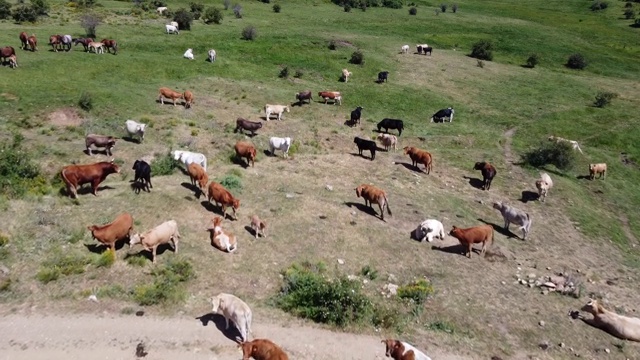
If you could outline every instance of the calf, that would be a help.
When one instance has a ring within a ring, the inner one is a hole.
[[[91,148],[92,145],[97,148],[106,148],[106,155],[112,156],[111,150],[115,145],[117,138],[118,137],[90,134],[85,137],[86,150],[91,157],[92,153]]]
[[[554,141],[557,143],[565,142],[569,144],[572,148],[574,150],[578,150],[581,154],[583,153],[577,141],[573,140],[569,140],[561,137],[553,136],[553,135],[548,138],[549,141]]]
[[[337,91],[322,91],[318,93],[318,96],[324,99],[325,104],[327,104],[327,101],[331,99],[332,100],[334,100],[334,105],[338,104],[341,105],[341,101],[342,97],[341,98],[341,93]]]
[[[346,69],[342,69],[342,78],[345,83],[348,82],[348,78],[353,74]]]
[[[17,58],[15,54],[13,54],[9,56],[8,60],[10,68],[15,69],[17,66],[18,68],[17,59]]]
[[[431,117],[430,122],[445,122],[447,117],[451,123],[453,118],[454,113],[454,109],[450,107],[446,109],[442,109],[438,111]]]
[[[215,216],[212,221],[213,225],[207,228],[210,233],[211,244],[215,247],[220,250],[226,251],[230,253],[234,252],[237,248],[237,241],[236,237],[233,233],[223,230],[221,226],[222,218],[218,216]]]
[[[259,232],[262,232],[262,237],[267,237],[266,232],[266,226],[267,228],[266,222],[262,221],[257,215],[254,215],[250,217],[251,222],[250,227],[253,229],[255,238],[257,239],[259,235]]]
[[[389,206],[385,191],[374,186],[365,184],[362,184],[355,189],[358,198],[363,197],[365,201],[365,206],[372,208],[372,204],[374,203],[378,204],[381,212],[381,220],[385,221],[384,220],[384,208],[386,207],[388,214],[392,217],[392,213]]]
[[[493,179],[496,176],[497,172],[494,166],[489,163],[485,162],[476,162],[474,166],[473,170],[480,170],[483,177],[483,181],[482,190],[489,190]]]
[[[117,216],[115,220],[108,224],[104,225],[92,225],[87,227],[89,231],[91,231],[93,239],[95,239],[115,252],[115,248],[116,242],[130,237],[133,230],[133,218],[129,213],[125,212]]]
[[[453,226],[453,227],[449,234],[459,240],[465,249],[466,256],[470,259],[473,246],[476,243],[482,243],[481,255],[485,254],[487,243],[492,244],[493,242],[493,227],[490,225],[483,225],[464,229]]]
[[[142,160],[136,160],[133,165],[132,169],[135,170],[135,174],[134,183],[139,184],[141,188],[149,192],[150,192],[149,188],[153,188],[151,181],[151,166],[146,162]]]
[[[395,135],[387,134],[380,134],[375,138],[382,143],[385,148],[386,151],[389,151],[390,147],[393,146],[394,150],[397,150],[397,138]]]
[[[215,50],[214,49],[210,49],[208,52],[208,59],[210,63],[213,63],[216,59],[216,55],[217,55]]]
[[[222,211],[223,218],[226,218],[226,210],[228,206],[232,208],[233,212],[233,219],[237,219],[236,211],[237,211],[240,205],[240,200],[234,198],[232,194],[220,184],[216,182],[212,181],[209,185],[208,190],[208,200],[210,204],[212,199],[213,199],[215,203]]]
[[[426,355],[422,352],[413,346],[408,343],[399,340],[391,339],[386,339],[384,340],[380,341],[386,345],[386,351],[385,353],[387,357],[390,357],[395,360],[431,360],[431,358]]]
[[[185,166],[185,167],[194,162],[200,164],[204,168],[205,172],[207,168],[207,160],[205,155],[201,153],[194,152],[183,150],[175,150],[171,153],[173,156],[174,160],[181,161]]]
[[[401,134],[404,128],[404,125],[402,120],[386,118],[385,118],[377,124],[378,133],[379,132],[381,132],[381,128],[384,128],[387,133],[389,129],[397,129],[399,133],[398,137],[402,135]]]
[[[191,91],[187,90],[183,93],[183,97],[185,101],[184,103],[185,109],[187,109],[191,108],[193,101],[193,95]]]
[[[364,149],[365,150],[369,150],[371,155],[369,160],[373,161],[375,159],[375,155],[377,147],[377,144],[373,141],[356,137],[354,137],[354,143],[357,145],[358,149],[359,155],[364,157],[362,153]]]
[[[190,49],[187,49],[183,55],[183,57],[191,60],[195,60],[194,59],[193,49],[189,48]]]
[[[237,118],[236,123],[236,128],[234,129],[234,133],[238,133],[236,132],[244,130],[250,131],[252,136],[255,135],[255,131],[262,128],[262,122],[255,122],[251,121],[241,118]]]
[[[134,245],[140,243],[146,251],[152,251],[152,262],[156,264],[156,252],[159,245],[170,243],[176,255],[178,252],[178,244],[180,237],[176,220],[169,220],[142,234],[137,233],[130,237],[130,248]]]
[[[247,166],[251,165],[253,168],[257,152],[256,148],[250,143],[246,142],[240,142],[240,141],[235,144],[234,148],[236,153],[236,158],[246,158]]]
[[[296,100],[297,100],[299,105],[302,105],[304,100],[308,100],[308,103],[311,104],[312,98],[312,92],[309,90],[304,90],[306,91],[302,91],[295,94]]]
[[[607,168],[607,164],[605,163],[598,163],[596,164],[590,164],[589,167],[590,178],[591,180],[595,179],[595,175],[598,174],[598,178],[602,177],[603,181],[606,177]]]
[[[184,98],[184,94],[182,93],[177,92],[169,88],[165,87],[161,87],[159,90],[159,94],[158,99],[163,106],[164,104],[164,99],[171,99],[175,108],[176,105],[176,100],[178,100]]]
[[[281,120],[281,115],[282,117],[283,112],[290,112],[290,110],[289,106],[283,105],[274,105],[266,104],[264,108],[266,120],[269,121],[270,117],[273,113],[277,115],[277,120]]]
[[[139,141],[142,142],[144,138],[144,134],[146,126],[146,124],[135,122],[137,121],[131,120],[127,120],[125,123],[125,128],[130,137],[137,136],[140,138]]]
[[[269,146],[271,155],[275,157],[275,150],[278,149],[283,151],[283,158],[287,158],[290,147],[292,143],[292,138],[288,137],[283,138],[277,137],[271,137],[269,141]]]
[[[401,53],[407,54],[409,50],[409,45],[403,45],[401,48]]]
[[[389,71],[383,71],[378,73],[378,79],[377,81],[378,83],[387,82],[388,78]]]
[[[200,194],[204,194],[204,191],[207,186],[208,182],[208,176],[204,168],[199,164],[194,162],[187,165],[187,169],[190,179],[192,185],[197,185],[200,191],[197,195],[199,199]]]
[[[553,182],[550,177],[547,173],[541,173],[541,178],[536,181],[535,184],[538,191],[538,197],[539,201],[544,202],[549,190],[553,187]]]
[[[243,360],[248,360],[252,358],[256,360],[288,360],[288,356],[278,345],[267,339],[256,339],[250,342],[243,342],[237,346],[242,349],[243,355]]]
[[[87,183],[91,184],[92,193],[96,196],[99,184],[105,180],[108,175],[115,173],[120,173],[120,167],[112,161],[108,162],[102,162],[84,165],[70,165],[63,167],[60,174],[66,186],[67,192],[70,197],[77,198],[77,187]]]
[[[412,146],[407,146],[403,148],[405,155],[409,155],[412,161],[412,166],[416,167],[419,170],[418,164],[424,164],[427,175],[429,175],[432,167],[432,156],[429,152],[417,148]]]
[[[363,109],[363,107],[359,106],[357,108],[351,112],[350,117],[350,124],[353,126],[360,123],[361,116],[361,112]]]
[[[501,202],[494,202],[493,208],[499,210],[503,217],[505,223],[504,228],[505,230],[509,231],[510,222],[520,226],[520,228],[523,232],[523,236],[522,239],[525,240],[527,235],[530,231],[532,220],[528,214],[520,210],[508,205]]]
[[[212,306],[212,312],[216,314],[220,314],[224,316],[226,323],[226,329],[229,329],[229,319],[233,322],[235,327],[239,330],[243,344],[248,340],[248,335],[251,331],[252,316],[252,312],[249,306],[239,298],[231,294],[223,293],[218,294],[210,299]]]
[[[165,24],[166,33],[169,34],[173,33],[178,34],[179,34],[179,31],[177,26],[167,24],[166,26]]]
[[[443,241],[445,237],[445,234],[443,225],[440,221],[433,219],[427,219],[418,226],[415,231],[416,239],[422,242],[426,240],[431,243],[435,237],[439,237]]]
[[[417,44],[416,46],[417,52],[418,54],[422,54],[424,48],[425,49],[429,47],[429,45],[427,44]],[[426,56],[426,53],[425,54]]]

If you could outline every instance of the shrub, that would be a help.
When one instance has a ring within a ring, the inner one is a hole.
[[[362,2],[360,5],[360,9],[364,12],[366,11],[367,7],[367,6],[366,2]]]
[[[330,40],[328,44],[328,48],[331,50],[336,50],[337,46],[337,44],[335,40]]]
[[[456,13],[458,9],[458,5],[457,4],[453,4],[452,7],[452,12],[455,13]]]
[[[50,10],[50,6],[48,2],[45,0],[31,0],[31,6],[38,16],[45,15],[47,15],[49,10]]]
[[[481,40],[472,45],[472,51],[470,56],[477,59],[491,61],[493,57],[492,52],[493,46],[491,42],[487,40]]]
[[[204,22],[208,24],[212,23],[219,24],[222,22],[223,18],[223,13],[220,9],[212,7],[211,7],[206,10],[204,18]]]
[[[347,4],[345,4],[344,7],[344,11],[346,12],[350,12],[352,8],[351,5]]]
[[[411,15],[415,15],[413,16],[417,15],[417,8],[415,7],[411,7],[409,10],[409,14]]]
[[[7,19],[11,17],[11,3],[10,3],[5,0],[0,0],[0,19]]]
[[[100,267],[109,267],[113,265],[115,263],[116,257],[115,251],[108,249],[109,250],[105,251],[96,258],[94,262],[94,265],[99,268]]]
[[[539,62],[539,56],[535,53],[533,54],[531,54],[527,60],[526,63],[529,68],[534,68]]]
[[[268,3],[266,4],[270,3],[270,0],[260,0],[264,3]]]
[[[363,266],[360,272],[361,275],[368,278],[370,280],[375,280],[378,276],[378,271],[369,265],[365,265],[367,266]]]
[[[631,9],[627,9],[624,11],[624,15],[626,19],[631,19],[635,18],[635,11]]]
[[[356,51],[351,54],[351,58],[349,62],[353,64],[360,64],[360,65],[364,64],[364,54],[359,50]]]
[[[609,4],[605,1],[601,1],[597,0],[591,4],[590,8],[592,11],[596,11],[603,10],[607,8]]]
[[[304,74],[302,70],[299,69],[295,71],[294,78],[301,78]]]
[[[384,7],[396,9],[401,9],[403,5],[404,0],[383,0],[382,2],[382,6]]]
[[[624,8],[628,9],[629,8],[633,8],[633,3],[629,1],[628,0],[625,4]]]
[[[289,74],[289,68],[287,67],[285,67],[280,71],[279,76],[281,78],[288,78]]]
[[[281,11],[281,6],[278,4],[274,4],[273,7],[273,11],[276,13],[280,13]]]
[[[440,5],[440,10],[443,12],[441,13],[445,13],[447,9],[447,4],[444,4],[444,3]]]
[[[90,111],[91,110],[93,106],[92,101],[92,96],[91,94],[87,92],[83,92],[80,97],[79,101],[78,102],[78,106],[82,109],[86,111]]]
[[[190,5],[191,14],[192,14],[194,20],[198,20],[201,16],[203,11],[204,11],[204,5],[201,3],[192,2],[188,5]]]
[[[82,28],[85,29],[86,35],[89,37],[96,38],[96,30],[97,26],[101,24],[101,18],[96,14],[90,13],[86,13],[81,16],[80,21]]]
[[[634,22],[634,27],[640,27],[640,18],[636,18]]]
[[[390,328],[400,329],[403,322],[404,314],[399,310],[397,306],[379,306],[374,309],[371,321],[373,325],[377,328],[391,329]]]
[[[159,269],[154,270],[152,273],[154,280],[151,284],[146,284],[138,286],[134,289],[134,300],[140,305],[150,305],[176,303],[183,301],[186,297],[186,292],[181,283],[185,282],[196,277],[191,264],[185,260],[170,259],[166,265]]]
[[[178,164],[174,159],[170,152],[164,155],[156,157],[150,164],[151,168],[151,172],[153,176],[160,176],[169,175],[173,174],[178,165]]]
[[[51,258],[43,262],[42,266],[36,276],[37,279],[43,283],[47,283],[59,279],[60,277],[75,274],[81,274],[85,272],[85,266],[91,263],[91,259],[88,257],[82,254],[70,252],[64,252],[57,250],[52,254]]]
[[[50,184],[41,172],[40,168],[35,162],[32,154],[23,150],[22,146],[23,136],[19,134],[15,134],[11,142],[3,142],[0,146],[0,194],[10,198],[20,198],[29,193],[36,195],[40,195],[47,194],[50,190]]]
[[[155,8],[162,7],[166,7],[167,5],[167,3],[165,1],[161,0],[152,0],[151,3]]]
[[[38,15],[34,8],[30,6],[22,4],[15,8],[12,12],[12,17],[16,23],[29,22],[34,22],[38,20]]]
[[[400,298],[407,299],[414,302],[416,304],[421,304],[425,302],[428,296],[432,295],[434,291],[433,287],[430,282],[424,279],[420,279],[404,286],[398,287],[397,293]]]
[[[234,4],[233,11],[236,18],[242,18],[242,8],[240,4],[236,4],[235,6]]]
[[[541,167],[550,164],[555,165],[558,169],[565,170],[572,168],[575,161],[575,154],[571,145],[571,144],[564,142],[542,142],[539,147],[528,152],[523,155],[522,159],[524,163],[534,167]]]
[[[192,22],[193,22],[193,15],[185,9],[181,8],[181,9],[177,10],[173,18],[173,20],[177,22],[180,30],[190,30]]]
[[[223,2],[224,10],[228,10],[231,5],[231,0],[224,0]]]
[[[4,235],[5,234],[0,234],[0,247],[4,247],[5,246],[9,243],[9,239],[8,236]]]
[[[582,70],[583,69],[587,66],[587,62],[583,55],[579,53],[576,53],[569,56],[566,66],[572,69],[578,69]]]
[[[233,190],[241,191],[243,187],[241,179],[237,176],[229,174],[230,175],[227,175],[219,181],[220,184],[230,191]]]
[[[324,267],[322,263],[316,265],[304,263],[300,265],[294,264],[282,272],[283,282],[281,289],[275,300],[276,306],[299,317],[310,319],[316,322],[332,324],[342,327],[352,324],[361,322],[372,314],[373,304],[362,292],[359,284],[342,277],[335,279],[327,279],[322,273]]]
[[[130,255],[128,254],[125,258],[128,264],[134,266],[143,267],[147,264],[147,260],[143,255],[139,255],[135,254],[136,255]]]
[[[601,108],[605,107],[606,105],[610,104],[611,100],[617,97],[618,96],[617,94],[612,92],[600,91],[596,96],[595,103],[594,101],[594,106]]]
[[[482,68],[484,68],[484,61],[480,60],[477,60],[477,67]]]
[[[257,31],[255,27],[253,26],[246,26],[242,31],[242,39],[247,40],[254,40],[257,36]]]

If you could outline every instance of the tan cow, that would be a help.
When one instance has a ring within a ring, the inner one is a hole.
[[[362,184],[355,189],[358,198],[362,196],[365,200],[365,205],[371,208],[373,203],[378,204],[381,212],[381,220],[384,220],[384,208],[386,207],[388,214],[392,215],[388,202],[385,191],[374,186],[366,184]]]
[[[239,331],[243,342],[248,341],[248,334],[251,333],[252,312],[249,306],[239,298],[231,294],[223,293],[219,293],[219,294],[211,298],[212,312],[216,314],[220,314],[224,316],[227,330],[229,327],[229,320],[231,320]]]
[[[263,221],[256,215],[254,215],[250,217],[251,223],[250,227],[253,229],[255,238],[257,239],[259,235],[259,232],[262,232],[262,237],[267,237],[266,232],[267,223]]]
[[[176,105],[176,101],[184,98],[184,94],[177,92],[166,87],[161,87],[159,90],[159,94],[158,99],[164,106],[164,99],[171,99],[175,108]]]
[[[595,175],[598,174],[598,178],[602,178],[604,180],[606,177],[607,168],[607,164],[605,163],[598,163],[596,164],[590,164],[589,167],[590,178],[591,180],[595,179]]]
[[[607,310],[596,300],[590,300],[587,304],[582,307],[581,310],[589,312],[593,315],[593,319],[585,318],[581,316],[581,320],[590,325],[600,329],[620,339],[635,341],[640,342],[640,318],[620,315],[612,311]]]
[[[546,173],[541,173],[541,178],[536,181],[535,184],[538,191],[539,198],[538,196],[539,201],[544,202],[547,195],[549,191],[553,186],[553,182],[549,175]]]
[[[178,244],[180,237],[176,220],[169,220],[142,234],[137,233],[130,237],[130,248],[134,245],[140,243],[146,251],[152,251],[152,259],[153,263],[156,263],[156,255],[157,247],[162,244],[171,243],[175,253],[178,254]]]

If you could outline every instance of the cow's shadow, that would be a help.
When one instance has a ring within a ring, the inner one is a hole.
[[[141,144],[142,140],[138,137],[135,138],[130,136],[123,136],[122,139],[123,140],[127,142],[139,144]]]
[[[351,208],[355,207],[361,212],[367,213],[368,214],[379,219],[381,219],[373,207],[369,207],[362,203],[348,202],[344,202],[344,206],[345,205]]]
[[[356,152],[354,154],[353,152],[349,154],[355,157],[361,157],[368,160],[372,161],[374,160],[371,155],[369,156],[365,156],[365,152],[368,152],[368,150],[364,150],[362,155]]]
[[[576,179],[583,180],[591,180],[590,175],[580,175],[576,176]]]
[[[251,227],[250,225],[246,225],[245,227],[244,225],[244,229],[249,233],[255,238],[256,234],[256,230]]]
[[[101,254],[110,249],[110,247],[101,243],[92,243],[90,244],[84,244],[85,247],[91,252],[97,254]],[[129,240],[127,239],[121,239],[116,242],[115,245],[116,252],[121,249],[127,244]],[[93,240],[96,241],[98,240]]]
[[[203,201],[201,201],[201,204],[206,210],[222,216],[222,208],[221,206],[217,206],[207,200]],[[228,218],[232,221],[236,220],[238,220],[233,218],[233,211],[229,209],[230,207],[227,208],[227,213],[224,220]]]
[[[130,186],[133,191],[137,194],[138,194],[142,191],[143,192],[150,192],[150,188],[149,186],[149,191],[147,191],[147,186],[143,182],[132,180],[130,180]]]
[[[156,103],[161,105],[168,106],[174,106],[173,102],[170,100],[164,100],[164,103],[161,102],[160,99],[156,99]],[[187,102],[185,101],[176,100],[175,105],[175,107],[182,106]]]
[[[241,335],[238,329],[234,326],[233,322],[229,321],[229,327],[230,328],[226,329],[226,324],[225,319],[223,315],[211,313],[207,313],[194,319],[201,321],[202,326],[207,326],[211,322],[216,326],[217,330],[221,332],[225,337],[237,343],[240,343]]]
[[[506,230],[503,226],[493,223],[484,220],[480,218],[476,219],[482,222],[493,227],[494,231],[495,231],[501,234],[506,237],[511,238],[518,238],[518,236],[509,230]]]
[[[524,203],[528,203],[526,202],[538,200],[539,196],[537,192],[534,192],[525,190],[521,192],[521,197],[520,201]]]
[[[469,184],[470,185],[475,188],[481,190],[482,190],[484,184],[483,180],[473,177],[463,176],[463,178],[468,180]]]
[[[137,252],[133,253],[128,253],[125,259],[129,257],[136,256],[141,256],[145,258],[150,261],[153,261],[153,255],[152,250],[148,250],[142,249]],[[170,251],[175,253],[175,250],[170,243],[159,244],[156,250],[156,259],[166,251]]]
[[[396,165],[401,165],[405,168],[411,171],[419,173],[427,173],[421,169],[417,166],[412,166],[414,165],[404,162],[395,162]]]
[[[440,251],[445,253],[454,254],[462,256],[466,256],[466,248],[461,244],[454,244],[456,245],[444,246],[440,247],[435,245],[432,245],[431,249],[433,250]],[[476,244],[472,248],[472,252],[477,254],[481,254],[481,247]]]
[[[92,190],[90,184],[83,184],[83,186],[79,186],[77,189],[77,194],[78,196],[83,195],[87,195],[91,194],[92,196]],[[113,190],[114,188],[110,186],[99,186],[97,189],[98,197],[100,192],[100,191],[107,190]],[[60,189],[60,195],[67,196],[72,195],[68,193],[66,187],[64,187]]]
[[[247,168],[251,165],[244,160],[247,158],[242,158],[238,156],[235,156],[231,159],[233,164],[241,166],[246,169]]]
[[[98,154],[106,156],[111,156],[113,155],[109,155],[106,149],[92,149],[91,151],[93,155]],[[86,149],[84,149],[83,152],[85,155],[92,156],[88,153],[90,152]]]
[[[193,191],[197,199],[199,199],[201,195],[205,195],[204,194],[197,185],[194,185],[190,183],[184,182],[182,182],[181,185],[182,186],[187,189]]]

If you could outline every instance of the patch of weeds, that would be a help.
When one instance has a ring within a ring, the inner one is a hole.
[[[360,272],[361,275],[373,281],[374,280],[378,277],[378,271],[369,265],[364,265],[366,266],[363,266]]]
[[[186,297],[187,293],[182,283],[183,283],[195,277],[195,273],[191,265],[187,260],[177,259],[170,259],[166,265],[151,272],[155,280],[150,284],[145,284],[137,286],[133,292],[134,299],[140,305],[175,304],[183,301]]]
[[[491,41],[485,40],[481,40],[473,44],[471,52],[469,56],[480,60],[484,60],[491,61],[493,58],[492,49],[493,51],[493,45]]]
[[[22,198],[28,195],[34,195],[36,196],[49,194],[52,191],[49,182],[42,172],[37,164],[33,155],[23,149],[22,144],[24,138],[21,134],[15,133],[11,142],[4,142],[0,147],[0,194],[12,198]]]
[[[119,284],[115,284],[113,285],[105,286],[101,287],[95,291],[95,295],[99,298],[107,298],[118,299],[127,298],[129,292]]]
[[[288,66],[285,66],[280,72],[278,76],[280,77],[278,78],[285,78],[285,79],[289,77],[289,70]]]
[[[242,31],[242,32],[241,36],[243,40],[255,40],[258,34],[257,33],[257,29],[253,26],[246,26]]]
[[[4,278],[0,277],[0,293],[5,292],[11,291],[12,279],[9,277]]]
[[[452,334],[456,333],[454,325],[446,321],[436,321],[425,325],[428,330],[445,332],[446,333]]]
[[[532,68],[534,68],[539,62],[539,58],[538,54],[534,53],[530,55],[526,62],[527,67]]]
[[[191,136],[196,137],[194,136],[198,136],[199,132],[198,129],[192,129],[191,132]]]
[[[63,252],[58,249],[52,253],[50,258],[44,261],[40,269],[36,275],[36,278],[43,283],[47,283],[58,279],[62,276],[66,276],[76,274],[81,274],[85,272],[85,266],[91,263],[91,258],[83,254],[68,252]]]
[[[140,255],[128,255],[126,258],[127,263],[132,266],[144,267],[146,265],[147,261],[147,260],[144,256]]]
[[[244,173],[239,169],[235,168],[234,168],[230,170],[229,170],[227,174],[235,176],[239,178],[242,178]]]
[[[95,266],[99,268],[102,267],[109,267],[111,266],[115,263],[116,257],[115,251],[108,249],[108,250],[97,256],[93,262]]]
[[[301,78],[304,74],[305,73],[301,70],[299,69],[295,71],[294,78]]]
[[[300,148],[300,141],[294,139],[289,149],[289,156],[294,155],[299,152]]]
[[[84,239],[84,237],[86,229],[80,228],[78,229],[73,230],[68,234],[67,235],[67,242],[74,244]]]
[[[418,280],[398,288],[397,293],[398,297],[412,301],[416,304],[423,304],[429,296],[435,292],[431,283],[425,279],[420,279]]]
[[[228,190],[235,190],[239,192],[241,191],[243,187],[242,182],[240,178],[234,175],[227,175],[219,181],[220,184]]]
[[[399,334],[402,330],[405,324],[404,316],[397,306],[379,306],[374,309],[372,317],[372,323],[376,328],[391,329],[395,329]]]
[[[151,172],[153,176],[158,176],[169,175],[173,174],[178,165],[178,164],[174,159],[170,152],[164,155],[158,156],[150,163],[151,168]]]
[[[121,314],[126,315],[130,315],[134,313],[135,313],[135,309],[134,309],[131,307],[124,307],[120,312]]]
[[[352,53],[351,58],[349,62],[352,64],[354,64],[361,65],[365,63],[364,54],[362,53],[363,52],[359,50]]]
[[[87,92],[83,92],[80,97],[78,102],[78,106],[82,109],[86,111],[90,111],[93,107],[93,99],[91,94]]]
[[[3,247],[4,247],[9,244],[9,238],[8,236],[4,234],[0,234],[0,248]]]
[[[610,104],[611,100],[612,100],[618,96],[618,94],[611,92],[604,91],[600,91],[596,96],[594,104],[594,106],[601,108],[602,108]]]
[[[576,69],[580,70],[584,69],[587,65],[588,63],[582,54],[578,53],[576,53],[569,56],[566,66],[572,69]]]
[[[522,156],[522,160],[524,163],[537,168],[550,164],[555,165],[558,169],[565,170],[571,169],[574,165],[575,161],[575,155],[571,144],[564,142],[542,142],[538,148],[529,151]]]

